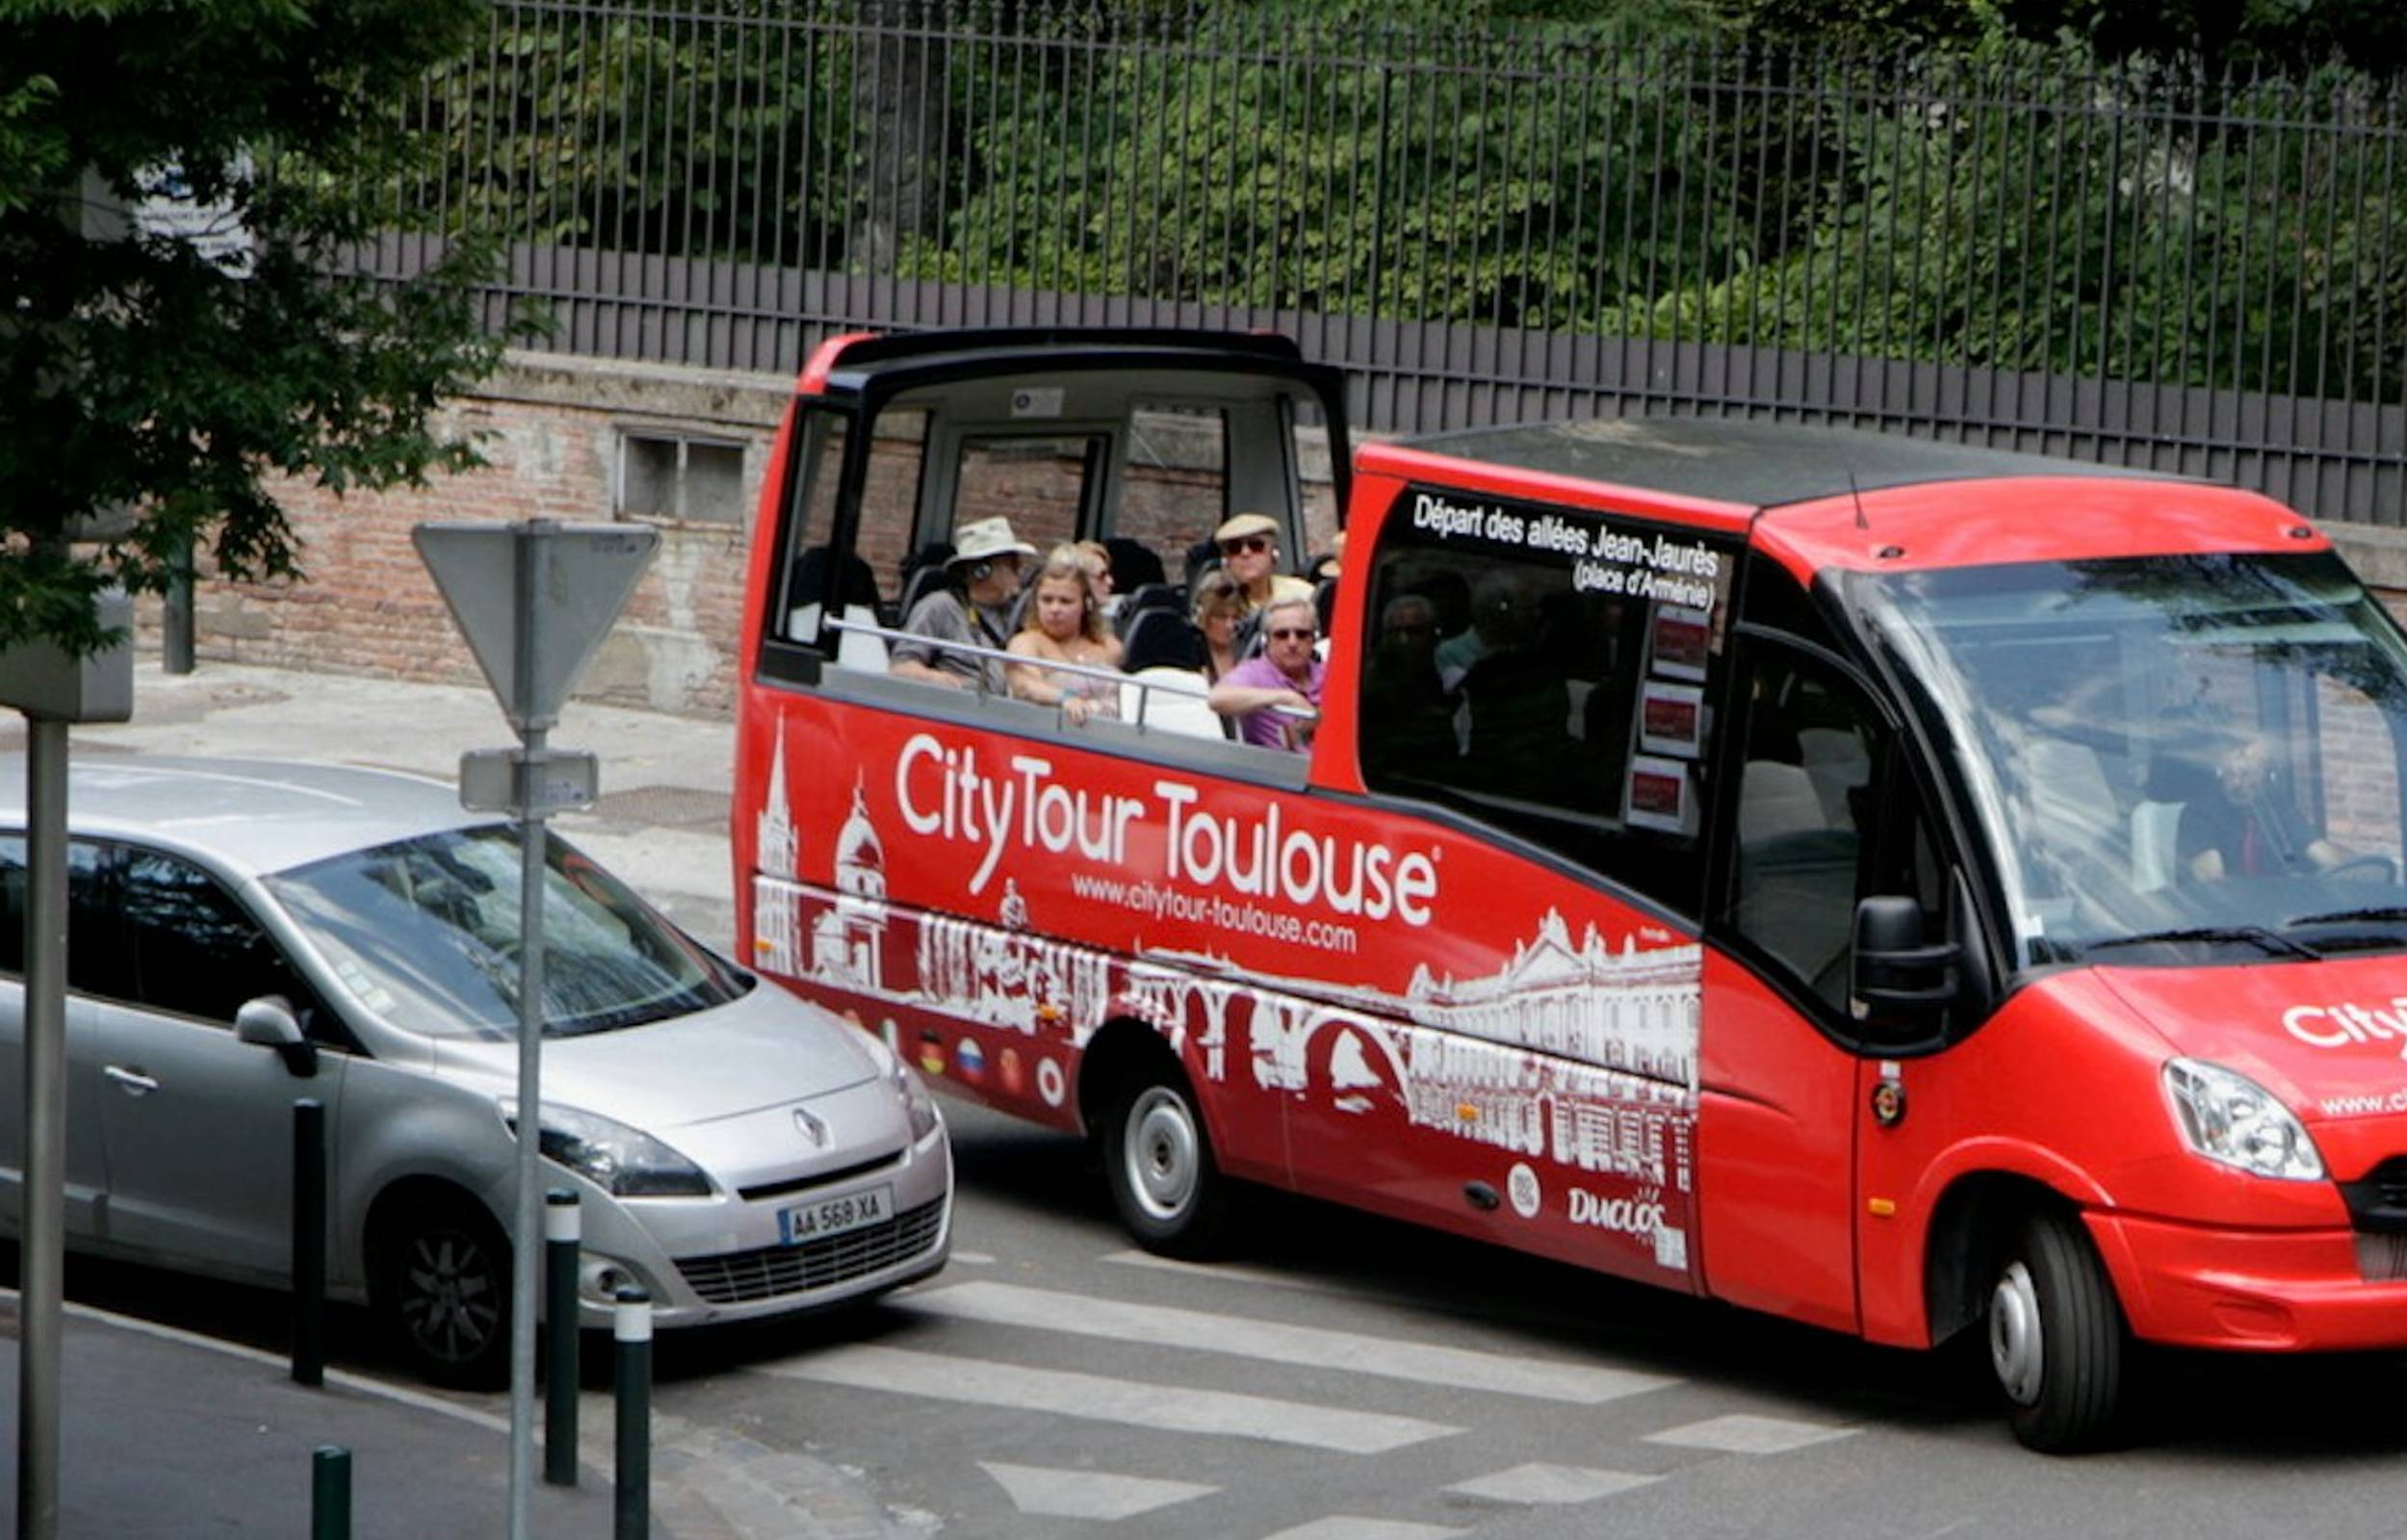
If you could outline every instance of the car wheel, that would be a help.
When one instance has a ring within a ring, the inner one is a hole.
[[[2109,1280],[2088,1238],[2076,1221],[2058,1213],[2042,1211],[2025,1217],[2000,1259],[1987,1312],[1991,1368],[2005,1396],[2014,1434],[2026,1447],[2044,1452],[2071,1452],[2097,1448],[2109,1440],[2117,1425],[2129,1343],[2126,1324]]]
[[[1160,1254],[1195,1258],[1212,1253],[1221,1240],[1227,1206],[1226,1179],[1220,1173],[1191,1090],[1175,1065],[1166,1062],[1138,1071],[1121,1087],[1102,1128],[1102,1165],[1114,1203],[1126,1226],[1144,1247]]]
[[[501,1228],[468,1200],[420,1204],[402,1214],[386,1239],[378,1295],[386,1317],[413,1369],[431,1383],[453,1388],[493,1389],[507,1382],[509,1354],[510,1252]]]

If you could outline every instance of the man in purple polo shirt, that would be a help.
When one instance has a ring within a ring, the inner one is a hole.
[[[1232,667],[1210,689],[1207,705],[1218,714],[1238,717],[1241,740],[1268,747],[1303,752],[1309,744],[1317,717],[1286,714],[1267,707],[1288,707],[1318,712],[1326,669],[1314,653],[1317,630],[1314,603],[1307,598],[1274,599],[1261,613],[1266,651]]]

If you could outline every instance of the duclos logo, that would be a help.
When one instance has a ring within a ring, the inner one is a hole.
[[[2407,996],[2394,997],[2383,1007],[2368,1007],[2348,1002],[2324,1006],[2301,1005],[2289,1008],[2282,1017],[2284,1028],[2296,1040],[2319,1048],[2341,1048],[2364,1042],[2407,1042]]]
[[[1115,866],[1126,866],[1131,827],[1164,828],[1168,880],[1229,888],[1236,893],[1378,920],[1395,917],[1415,928],[1430,924],[1438,885],[1435,860],[1428,850],[1406,851],[1285,827],[1276,802],[1257,816],[1214,815],[1201,809],[1202,791],[1191,783],[1167,778],[1154,781],[1152,798],[1116,795],[1057,783],[1049,759],[1014,754],[1000,775],[983,766],[974,747],[949,748],[930,733],[909,738],[895,763],[894,789],[901,819],[913,834],[982,848],[967,890],[975,896],[987,887],[1006,852],[1014,849],[1077,856]]]
[[[1571,1223],[1593,1226],[1613,1233],[1650,1239],[1664,1224],[1665,1205],[1644,1190],[1637,1196],[1605,1197],[1575,1187],[1567,1193],[1567,1217]]]

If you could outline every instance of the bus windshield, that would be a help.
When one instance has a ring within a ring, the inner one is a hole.
[[[2336,949],[2407,948],[2407,887],[2401,887],[2401,750],[2407,743],[2407,654],[2397,627],[2335,556],[2224,553],[2026,564],[1851,577],[1847,592],[1933,737],[1989,851],[2017,965],[2082,961],[2148,965],[2322,956]]]

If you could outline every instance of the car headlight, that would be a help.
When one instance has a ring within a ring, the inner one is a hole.
[[[893,1084],[904,1106],[909,1120],[912,1142],[916,1144],[928,1139],[942,1123],[942,1116],[934,1097],[916,1071],[897,1057],[893,1062]]]
[[[2249,1078],[2215,1064],[2178,1058],[2164,1065],[2163,1081],[2184,1141],[2192,1151],[2208,1159],[2263,1177],[2305,1181],[2324,1179],[2326,1170],[2310,1134],[2287,1107]]]
[[[659,1139],[611,1119],[574,1109],[543,1104],[539,1149],[543,1156],[582,1175],[616,1196],[708,1196],[712,1191],[709,1179],[696,1165]],[[502,1115],[515,1136],[515,1102],[504,1101]]]

